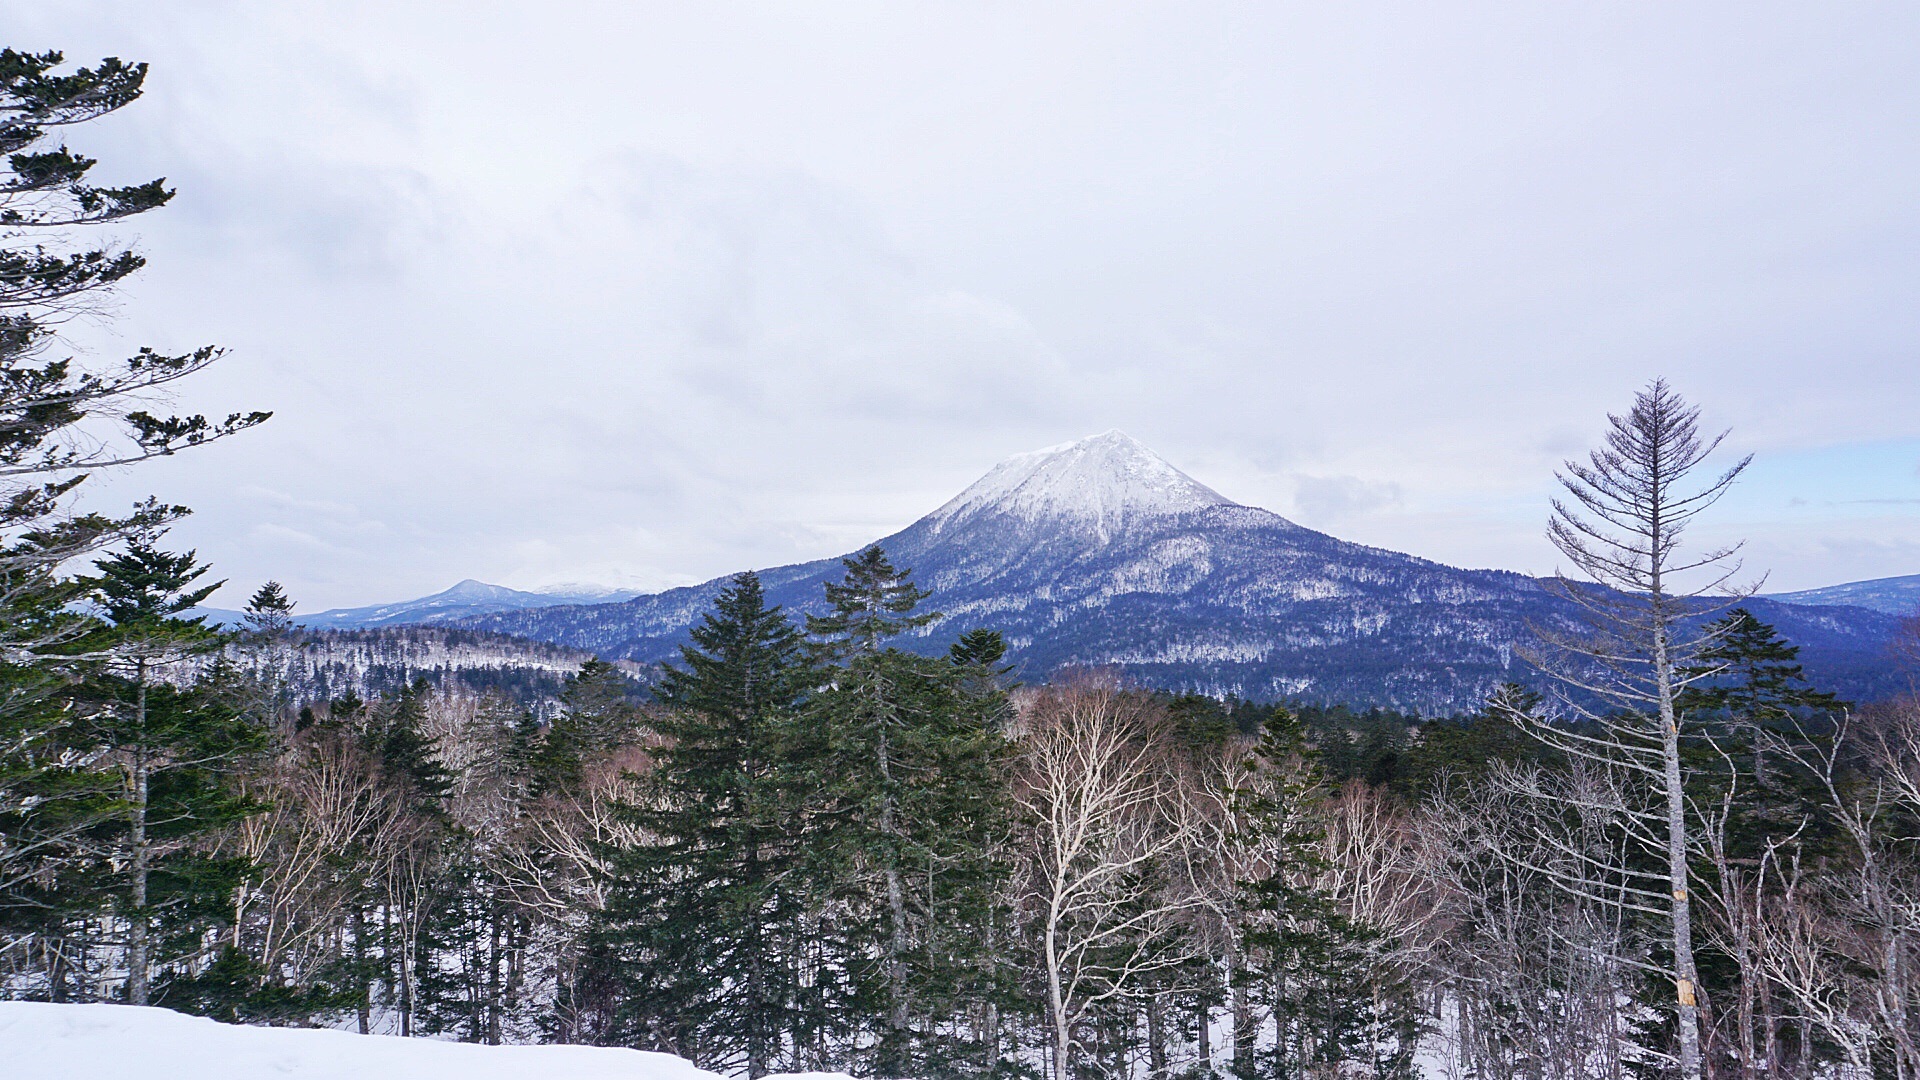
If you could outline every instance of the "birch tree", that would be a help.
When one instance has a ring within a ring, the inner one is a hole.
[[[1196,835],[1191,815],[1165,758],[1150,699],[1098,684],[1045,691],[1023,716],[1014,802],[1028,820],[1024,893],[1043,971],[1052,1078],[1069,1080],[1081,1048],[1075,1029],[1101,1006],[1129,999],[1149,976],[1188,961],[1178,933],[1185,914],[1203,903],[1198,893],[1168,874]]]

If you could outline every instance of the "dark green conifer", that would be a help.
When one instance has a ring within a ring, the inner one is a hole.
[[[61,53],[0,49],[0,653],[0,917],[13,941],[30,941],[42,930],[12,935],[14,914],[44,928],[46,914],[100,898],[81,882],[95,850],[82,834],[116,815],[119,779],[88,764],[92,745],[68,694],[93,657],[73,642],[97,627],[83,607],[88,583],[68,577],[64,568],[127,539],[148,536],[185,511],[150,500],[123,516],[73,512],[69,496],[93,468],[143,461],[246,429],[266,419],[265,413],[232,414],[223,421],[197,416],[157,416],[148,411],[156,392],[206,367],[221,356],[213,346],[173,355],[144,349],[116,361],[66,349],[59,329],[145,265],[139,252],[115,242],[75,243],[85,227],[120,221],[164,205],[173,195],[161,179],[125,185],[97,183],[94,160],[68,148],[64,133],[130,105],[142,94],[147,65],[109,58],[92,67],[66,68]],[[59,882],[60,904],[50,904],[49,882]]]
[[[225,639],[198,619],[183,616],[219,587],[196,585],[206,571],[192,552],[166,553],[144,540],[132,543],[124,553],[96,562],[100,574],[88,581],[106,625],[84,640],[91,651],[104,651],[111,659],[79,690],[89,713],[86,734],[120,778],[123,813],[110,835],[119,914],[126,924],[126,1001],[145,1005],[150,999],[156,917],[208,899],[222,900],[243,868],[218,863],[190,849],[185,841],[241,817],[254,807],[222,782],[222,771],[239,757],[257,752],[265,746],[264,731],[243,716],[209,679],[187,690],[166,678],[169,670],[219,647]]]
[[[537,796],[553,790],[575,791],[582,781],[584,764],[634,740],[641,723],[640,710],[629,698],[627,678],[613,665],[598,659],[586,661],[579,672],[569,678],[560,696],[560,711],[538,740],[532,740],[527,752],[531,794]]]
[[[623,812],[648,840],[613,856],[614,878],[600,936],[624,991],[625,1042],[684,1054],[709,1067],[745,1070],[751,1078],[772,1071],[786,1039],[808,1046],[840,973],[827,966],[807,967],[807,957],[826,948],[827,929],[809,920],[818,898],[806,860],[810,828],[807,756],[817,742],[799,723],[800,709],[817,680],[798,632],[779,607],[768,607],[758,576],[748,572],[733,579],[682,649],[682,665],[666,668],[657,693],[664,710],[655,725],[662,740],[646,778],[646,797]]]
[[[1750,764],[1753,780],[1763,788],[1771,782],[1767,765],[1768,741],[1796,737],[1799,721],[1818,722],[1846,704],[1808,684],[1797,658],[1800,651],[1745,608],[1735,608],[1710,628],[1708,647],[1701,651],[1682,677],[1692,680],[1675,703],[1693,726],[1731,735]],[[1721,749],[1729,749],[1727,739],[1721,738]]]
[[[823,856],[847,885],[848,914],[864,945],[857,973],[880,1015],[869,1067],[886,1076],[953,1070],[982,1061],[977,1049],[952,1044],[950,1019],[997,986],[993,965],[980,963],[994,916],[992,888],[1004,811],[1001,660],[1005,645],[996,634],[976,631],[955,645],[944,662],[897,649],[891,640],[932,623],[939,615],[916,610],[926,594],[876,546],[844,561],[844,579],[826,586],[827,614],[807,621],[818,654],[836,661],[810,711],[832,742],[834,767],[824,781],[832,794],[837,823]]]
[[[1261,1075],[1285,1078],[1315,1074],[1346,1063],[1366,1062],[1373,1076],[1413,1079],[1418,1010],[1404,981],[1376,956],[1382,931],[1350,917],[1315,882],[1326,865],[1321,849],[1323,830],[1313,809],[1325,795],[1304,728],[1293,714],[1281,710],[1268,721],[1237,799],[1247,817],[1246,840],[1270,853],[1267,872],[1245,885],[1247,918],[1239,929],[1247,968],[1235,977],[1267,1003],[1275,1022],[1276,1043],[1257,1054],[1250,1042],[1235,1051],[1235,1073],[1248,1080]]]

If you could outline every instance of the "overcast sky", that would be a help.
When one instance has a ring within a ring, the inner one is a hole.
[[[181,194],[128,232],[152,258],[92,347],[228,345],[230,356],[182,395],[188,408],[275,410],[265,429],[97,484],[107,506],[151,492],[198,510],[177,532],[232,581],[223,604],[278,576],[307,610],[422,595],[469,576],[523,588],[582,581],[654,588],[844,551],[910,523],[1009,454],[1119,426],[1219,492],[1344,537],[1462,565],[1552,570],[1542,532],[1555,464],[1587,448],[1645,380],[1665,374],[1757,463],[1712,524],[1784,589],[1920,570],[1920,6],[1897,4],[1442,4],[586,3],[0,3],[8,45],[150,61],[147,97],[71,138],[114,181],[165,175]]]

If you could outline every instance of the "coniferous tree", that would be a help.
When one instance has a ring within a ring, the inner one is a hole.
[[[987,804],[975,823],[968,859],[948,865],[948,884],[957,900],[954,918],[940,921],[928,947],[951,958],[950,1012],[973,1011],[978,1068],[989,1076],[1003,1069],[1003,1019],[1020,1008],[1015,938],[1018,921],[1005,885],[1011,860],[1006,794],[1011,746],[1004,735],[1015,714],[1011,701],[1013,665],[1003,663],[1008,648],[1000,632],[980,628],[965,633],[949,647],[948,660],[958,674],[955,729],[963,735],[954,744],[956,755],[970,765],[957,780],[983,798]],[[967,1048],[955,1047],[940,1064],[954,1072],[963,1071],[952,1058]]]
[[[917,609],[927,595],[876,546],[844,561],[845,578],[826,586],[827,614],[807,620],[817,653],[833,663],[811,710],[833,745],[832,789],[838,820],[828,848],[842,875],[851,873],[850,917],[864,939],[868,962],[862,973],[882,1014],[871,1066],[887,1076],[950,1069],[981,1060],[976,1048],[952,1044],[953,1016],[992,995],[996,977],[977,961],[993,916],[993,878],[1003,822],[1005,749],[998,683],[1005,644],[994,633],[977,631],[956,644],[944,662],[900,650],[890,641],[939,617]]]
[[[528,747],[531,793],[536,796],[551,790],[569,790],[581,784],[583,763],[635,739],[640,725],[640,711],[629,698],[626,678],[614,665],[596,659],[585,662],[579,672],[569,678],[559,697],[560,711],[541,737]]]
[[[292,630],[295,603],[278,581],[268,580],[250,598],[243,614],[243,620],[249,632],[269,640],[283,637]]]
[[[1284,1080],[1360,1061],[1377,1077],[1414,1077],[1413,1052],[1418,1026],[1409,990],[1377,956],[1385,932],[1350,916],[1318,882],[1329,867],[1322,846],[1324,825],[1316,811],[1325,794],[1301,723],[1284,711],[1270,719],[1254,752],[1248,776],[1237,795],[1249,825],[1242,842],[1257,845],[1264,853],[1262,874],[1243,884],[1250,918],[1239,928],[1246,964],[1234,977],[1254,996],[1265,1001],[1276,1025],[1273,1045],[1257,1054],[1249,1031],[1235,1052],[1234,1073],[1248,1080],[1263,1073]]]
[[[64,129],[100,118],[138,100],[148,68],[113,58],[62,74],[62,54],[0,49],[0,254],[0,538],[0,639],[14,663],[27,654],[48,665],[41,647],[84,631],[76,618],[54,618],[77,594],[57,573],[64,563],[128,537],[152,531],[179,515],[180,509],[148,502],[124,518],[65,512],[69,493],[85,479],[87,469],[140,462],[244,430],[267,419],[267,413],[235,414],[219,422],[200,416],[155,416],[140,403],[143,396],[203,369],[221,356],[216,347],[170,356],[146,349],[118,363],[94,364],[62,352],[58,328],[65,317],[145,266],[137,251],[113,245],[60,250],[74,229],[119,221],[164,206],[174,193],[160,180],[120,187],[97,186],[89,177],[97,161],[50,142]],[[124,428],[125,441],[105,440],[78,427],[89,416],[112,416]]]
[[[804,959],[824,930],[808,918],[819,898],[806,872],[808,774],[800,764],[814,741],[799,722],[803,702],[817,681],[799,633],[779,607],[769,607],[757,576],[749,572],[733,579],[682,649],[682,666],[668,666],[657,690],[664,712],[655,725],[660,738],[641,800],[623,808],[647,839],[613,855],[614,879],[600,935],[622,985],[626,1042],[684,1054],[710,1067],[743,1068],[752,1078],[770,1072],[789,1037],[804,1046],[823,1023],[819,1009],[833,1006],[838,972],[827,966],[807,970]]]
[[[151,394],[214,363],[221,351],[210,347],[174,356],[142,348],[133,357],[104,362],[66,350],[59,328],[145,265],[138,251],[112,243],[71,245],[84,228],[121,221],[164,205],[173,194],[160,179],[126,186],[99,185],[91,175],[97,162],[57,141],[63,132],[113,113],[140,98],[147,66],[109,58],[90,68],[64,69],[62,54],[0,49],[0,922],[23,930],[14,915],[42,928],[91,895],[75,883],[94,858],[87,833],[116,815],[117,795],[85,754],[80,712],[66,706],[67,692],[93,658],[72,644],[95,627],[82,604],[87,587],[63,569],[120,541],[149,534],[182,514],[181,508],[150,501],[119,517],[74,509],[71,495],[93,468],[135,463],[243,430],[268,418],[266,413],[233,414],[223,421],[149,413]],[[33,929],[15,940],[38,940],[61,957],[55,968],[68,969],[67,955]]]
[[[1824,790],[1805,762],[1818,760],[1844,702],[1809,685],[1797,661],[1799,650],[1744,608],[1735,608],[1708,629],[1709,642],[1685,673],[1693,680],[1675,701],[1691,737],[1687,748],[1690,797],[1702,810],[1702,842],[1694,860],[1708,926],[1701,952],[1701,980],[1714,1009],[1708,1016],[1706,1051],[1718,1070],[1749,1076],[1767,1075],[1783,1066],[1782,1047],[1794,1038],[1793,1025],[1783,1018],[1772,978],[1764,971],[1762,907],[1779,901],[1780,880],[1754,871],[1791,852],[1794,859],[1832,858],[1839,838],[1823,808]]]
[[[243,815],[253,807],[221,781],[221,768],[264,747],[264,734],[206,686],[185,691],[165,678],[169,669],[220,647],[224,638],[197,619],[183,616],[219,586],[195,586],[206,571],[192,552],[166,553],[142,539],[122,554],[96,562],[100,573],[88,582],[106,625],[85,641],[92,649],[106,652],[111,659],[80,691],[88,707],[87,738],[119,776],[124,814],[106,841],[121,883],[115,888],[125,925],[126,1000],[132,1004],[148,1004],[153,970],[152,936],[156,914],[203,899],[209,888],[222,898],[237,883],[237,867],[217,868],[181,842]]]
[[[1716,728],[1737,738],[1749,760],[1754,781],[1764,788],[1770,781],[1766,760],[1768,740],[1794,735],[1797,721],[1820,717],[1846,706],[1834,695],[1815,689],[1806,681],[1803,668],[1797,661],[1799,650],[1744,608],[1734,608],[1708,630],[1708,643],[1684,671],[1690,681],[1675,702],[1693,725]]]

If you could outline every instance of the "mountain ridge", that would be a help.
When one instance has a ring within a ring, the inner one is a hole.
[[[1806,590],[1766,594],[1766,598],[1784,603],[1812,606],[1847,606],[1868,608],[1898,616],[1920,616],[1920,574],[1863,580]]]
[[[349,608],[335,608],[308,615],[295,614],[292,622],[316,630],[359,629],[408,625],[437,625],[496,612],[552,606],[618,602],[639,595],[636,590],[616,590],[584,585],[571,585],[543,591],[523,591],[466,578],[446,590],[415,599]],[[230,609],[199,607],[187,612],[217,626],[236,627],[244,624],[244,613]]]
[[[1514,649],[1540,627],[1575,630],[1577,611],[1533,578],[1510,571],[1463,569],[1322,534],[1265,509],[1236,504],[1172,466],[1124,433],[1114,431],[1010,458],[933,512],[877,542],[898,565],[911,568],[942,616],[907,644],[931,652],[962,631],[982,626],[1001,630],[1028,680],[1068,667],[1112,667],[1145,684],[1257,698],[1300,696],[1439,711],[1470,707],[1501,681],[1531,678]],[[731,576],[616,603],[502,611],[459,620],[457,624],[553,642],[647,664],[671,659]],[[1749,606],[1802,647],[1807,668],[1851,696],[1879,693],[1874,657],[1892,632],[1891,616],[1855,607],[1806,608],[1755,598]],[[801,614],[821,611],[823,586],[842,572],[838,557],[766,569],[759,573],[770,600]]]

